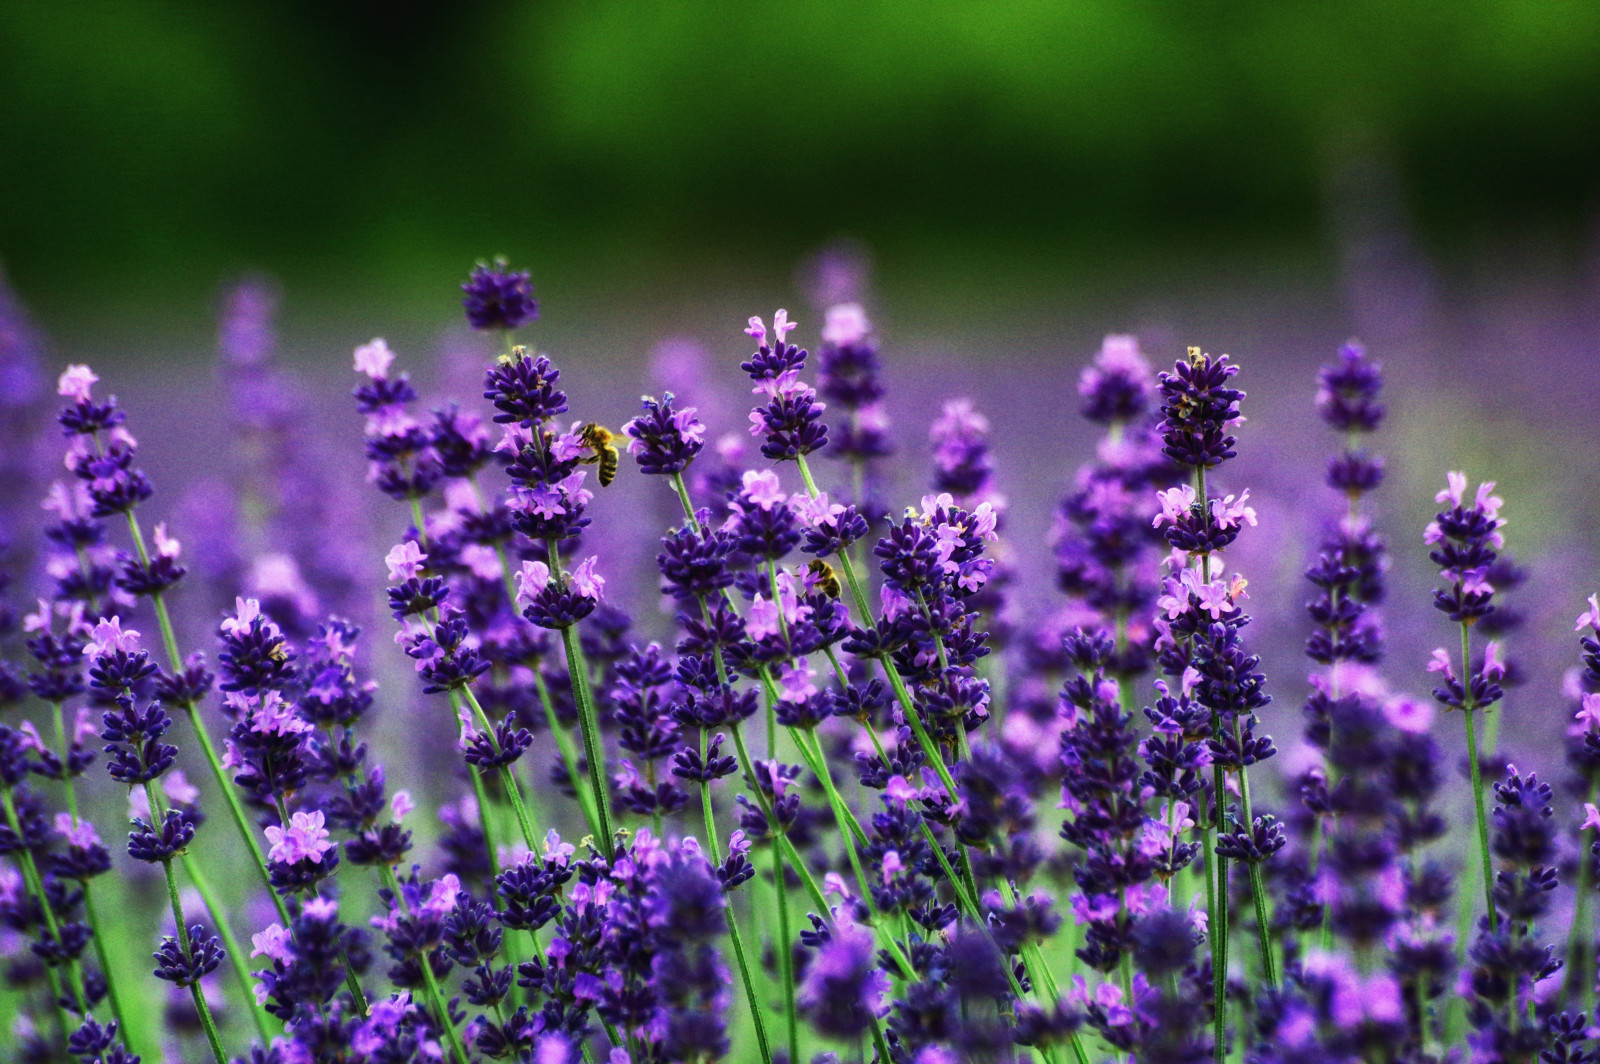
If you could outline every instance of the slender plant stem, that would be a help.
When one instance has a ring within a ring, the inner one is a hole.
[[[201,718],[198,705],[191,701],[182,704],[198,743],[237,830],[252,857],[256,872],[286,927],[290,918],[283,900],[273,890],[263,853],[250,827],[242,807]],[[184,670],[183,659],[163,592],[155,592],[150,596],[160,629],[162,640],[173,675],[181,676]],[[149,565],[149,557],[139,520],[130,509],[125,516],[141,564]]]
[[[1594,979],[1586,975],[1592,964],[1591,957],[1594,951],[1594,931],[1589,911],[1590,895],[1594,888],[1593,875],[1594,856],[1590,849],[1588,831],[1579,833],[1578,864],[1574,910],[1567,946],[1565,972],[1565,992],[1569,999],[1583,996],[1587,1015],[1593,1016]],[[1595,804],[1600,790],[1600,781],[1590,783],[1587,799],[1588,804]]]
[[[272,1035],[267,1015],[255,999],[254,988],[246,956],[241,949],[228,921],[226,910],[219,901],[199,865],[188,853],[184,852],[179,857],[190,880],[199,894],[210,918],[223,942],[230,964],[244,1000],[264,1044],[269,1043]]]
[[[170,857],[161,861],[178,943],[186,959],[193,959],[192,946],[179,895],[175,874]],[[191,995],[216,1064],[226,1064],[226,1055],[222,1047],[213,1016],[199,981],[190,984]],[[152,782],[146,780],[144,787],[153,818],[161,807],[159,796]]]
[[[115,975],[111,967],[107,948],[105,931],[97,916],[89,879],[83,879],[81,885],[86,913],[96,954],[106,984],[107,994],[113,1015],[126,1042],[128,1028]],[[62,702],[56,701],[51,703],[54,728],[62,769],[62,779],[69,812],[75,827],[81,823],[76,795],[76,789],[68,764],[71,747],[66,738]]]
[[[538,853],[538,831],[530,816],[522,796],[519,782],[508,766],[503,766],[498,770],[504,791],[513,809],[523,840],[530,853]],[[491,745],[498,753],[499,747],[486,713],[469,686],[463,686],[460,691],[485,731]]]
[[[578,784],[581,777],[579,760],[570,735],[559,718],[547,684],[538,670],[533,670],[535,686],[551,732],[554,737],[561,757],[590,833],[598,836],[601,832],[593,804],[591,792]]]
[[[60,949],[64,944],[54,910],[49,901],[42,877],[32,852],[25,845],[16,850],[25,882],[39,906],[51,941]],[[73,957],[67,961],[68,988],[80,1014],[85,1017],[89,1016],[90,1006],[82,970],[77,958]],[[20,840],[24,838],[12,791],[8,788],[0,792],[8,825],[13,835]]]
[[[579,715],[591,788],[595,799],[595,810],[600,830],[599,844],[609,860],[615,854],[609,796],[605,776],[604,748],[580,639],[576,627],[570,626],[561,630],[575,700]]]
[[[450,1045],[452,1054],[459,1064],[469,1064],[469,1059],[459,1033],[451,1019],[447,1004],[427,956],[424,952],[416,954],[416,960],[423,976],[430,1006]],[[410,910],[393,869],[388,865],[380,862],[378,867],[386,885],[393,895],[396,904],[409,915]]]
[[[1247,861],[1247,868],[1252,900],[1257,924],[1257,935],[1263,974],[1269,986],[1276,988],[1278,983],[1272,945],[1265,887],[1259,861]],[[1241,764],[1238,771],[1243,819],[1243,830],[1249,832],[1253,830],[1253,819],[1249,784],[1246,768]],[[1233,723],[1235,745],[1241,747],[1239,722],[1236,718]]]
[[[728,927],[746,998],[754,1025],[763,1064],[772,1064],[772,1055],[763,1017],[763,1012],[751,973],[740,931],[730,903],[727,913]],[[702,779],[700,783],[700,795],[708,849],[715,864],[720,865],[722,860],[720,840],[715,824],[710,791],[710,781]],[[707,756],[707,736],[702,728],[700,736],[701,761],[703,765]]]
[[[1493,897],[1494,880],[1490,850],[1485,802],[1478,752],[1475,719],[1475,700],[1472,689],[1469,657],[1470,649],[1470,627],[1464,621],[1461,625],[1461,646],[1462,686],[1464,693],[1463,710],[1468,749],[1469,767],[1473,791],[1475,816],[1487,918],[1491,933],[1498,930],[1499,920]]]

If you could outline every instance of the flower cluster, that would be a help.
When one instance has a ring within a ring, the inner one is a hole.
[[[1194,349],[1158,375],[1133,336],[1109,335],[1077,381],[1080,412],[1102,438],[1055,505],[1042,586],[1031,587],[1001,439],[970,398],[948,397],[929,429],[921,498],[890,508],[889,376],[863,307],[828,297],[811,383],[787,313],[750,321],[753,452],[706,435],[730,416],[714,389],[648,398],[619,432],[568,415],[591,382],[509,336],[539,318],[530,275],[496,259],[461,285],[467,324],[501,342],[476,398],[430,409],[382,339],[355,349],[369,482],[390,499],[377,550],[362,547],[364,514],[297,498],[317,477],[272,467],[311,459],[293,389],[271,366],[273,291],[249,282],[227,296],[220,342],[242,456],[228,505],[184,504],[145,533],[153,492],[122,409],[84,365],[60,375],[67,482],[48,487],[37,571],[0,574],[0,955],[17,1059],[126,1064],[163,1055],[231,1064],[711,1063],[1139,1060],[1143,1064],[1596,1060],[1594,895],[1600,880],[1600,597],[1579,619],[1581,665],[1568,676],[1564,777],[1517,768],[1481,719],[1521,679],[1501,648],[1519,618],[1501,598],[1522,576],[1507,560],[1501,498],[1452,471],[1422,540],[1443,581],[1432,600],[1454,627],[1428,666],[1385,663],[1390,553],[1374,501],[1386,468],[1370,442],[1386,421],[1381,367],[1353,342],[1319,373],[1313,406],[1342,442],[1319,478],[1336,494],[1305,565],[1310,673],[1301,737],[1284,740],[1256,639],[1255,608],[1236,560],[1281,529],[1285,502],[1271,483],[1234,484],[1243,399],[1232,361]],[[1465,783],[1455,778],[1444,720],[1465,723]],[[623,511],[647,488],[676,516]],[[106,840],[126,801],[127,852]],[[39,591],[36,607],[12,608],[11,586]],[[1532,736],[1539,703],[1512,697]],[[1404,692],[1431,673],[1433,704]],[[360,638],[376,619],[396,649]],[[329,544],[364,552],[359,575]],[[1516,765],[1539,760],[1518,729]]]

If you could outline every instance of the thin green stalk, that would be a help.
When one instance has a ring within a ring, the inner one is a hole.
[[[600,830],[599,845],[609,860],[614,855],[614,844],[609,795],[605,779],[604,749],[599,731],[599,723],[589,683],[588,672],[576,626],[570,626],[561,630],[575,702],[578,710],[591,788],[595,799],[595,810]]]
[[[106,983],[107,994],[113,1015],[126,1041],[128,1028],[125,1018],[115,975],[110,964],[103,927],[97,917],[93,901],[90,881],[86,879],[81,881],[85,910],[97,959]],[[70,747],[66,737],[62,702],[51,702],[55,734],[63,771],[62,777],[68,809],[75,827],[81,823],[73,778],[67,769]]]
[[[763,1064],[772,1064],[772,1055],[763,1017],[763,1012],[750,970],[740,931],[730,904],[727,914],[729,931],[745,994],[755,1028]],[[714,820],[709,781],[700,780],[700,795],[708,849],[714,864],[720,865],[722,860],[720,841]],[[702,728],[700,736],[700,747],[702,763],[707,757],[707,736]]]
[[[508,766],[502,766],[499,771],[503,788],[512,807],[522,836],[530,853],[538,854],[538,831],[531,818],[521,793],[520,784]],[[498,753],[499,747],[486,714],[469,686],[462,686],[461,692],[488,736],[491,745]]]
[[[1225,973],[1217,967],[1215,938],[1219,922],[1215,877],[1215,828],[1208,819],[1203,831],[1207,863],[1204,873],[1204,885],[1206,897],[1209,941],[1213,958],[1213,1008],[1214,1058],[1217,1064],[1222,1064],[1225,1059],[1225,1035],[1226,1031],[1225,1002]]]
[[[424,980],[429,1003],[439,1025],[445,1035],[458,1064],[469,1064],[469,1058],[455,1026],[452,1021],[446,1002],[426,953],[418,953],[416,958]],[[409,915],[410,910],[393,869],[388,865],[380,862],[378,868],[397,905]]]
[[[179,895],[176,878],[170,858],[161,861],[178,943],[186,958],[193,958],[192,946]],[[222,1047],[213,1016],[204,995],[200,982],[196,981],[190,985],[191,995],[216,1064],[226,1064],[226,1055]],[[143,786],[153,815],[161,808],[160,799],[152,782],[146,781]]]
[[[468,763],[469,774],[478,808],[480,829],[484,836],[484,844],[490,868],[491,878],[497,877],[500,871],[498,849],[491,820],[494,807],[488,793],[482,773],[477,766]],[[454,701],[454,691],[451,699]]]
[[[1270,987],[1276,988],[1278,984],[1275,962],[1271,942],[1270,924],[1267,912],[1267,897],[1259,861],[1248,861],[1247,865],[1250,888],[1257,925],[1257,935],[1263,973]],[[1244,831],[1253,831],[1253,818],[1248,777],[1245,768],[1242,764],[1238,770]],[[1236,746],[1240,742],[1240,723],[1235,719],[1233,727]]]
[[[534,682],[549,727],[556,743],[590,833],[597,836],[601,833],[597,816],[595,812],[590,791],[577,784],[581,777],[579,760],[570,735],[559,718],[547,684],[538,670],[533,669]]]
[[[273,889],[263,853],[250,827],[241,804],[223,768],[215,747],[201,719],[198,706],[191,701],[183,705],[198,743],[237,830],[252,857],[257,875],[271,898],[282,922],[287,926],[290,917],[282,900]],[[177,642],[175,631],[163,593],[155,592],[150,596],[171,670],[175,676],[181,676],[184,670],[183,658]],[[139,522],[133,511],[124,513],[141,564],[149,565],[149,555]]]
[[[1215,829],[1207,834],[1208,857],[1214,862],[1216,878],[1214,910],[1210,918],[1209,929],[1213,968],[1213,985],[1218,1062],[1223,1059],[1226,1039],[1226,991],[1229,937],[1229,883],[1227,858],[1218,853],[1216,848],[1217,834],[1225,827],[1224,812],[1226,797],[1225,772],[1218,764],[1214,771],[1215,811]],[[1217,715],[1213,714],[1214,727]]]
[[[1575,904],[1566,953],[1564,993],[1570,998],[1584,996],[1586,1015],[1593,1016],[1594,979],[1584,974],[1591,970],[1594,934],[1589,911],[1590,895],[1594,888],[1592,870],[1594,858],[1590,851],[1590,846],[1584,843],[1587,832],[1581,832],[1580,837],[1578,874],[1575,890]],[[1591,805],[1600,799],[1600,780],[1589,785],[1587,801]]]
[[[1464,621],[1461,626],[1462,686],[1465,693],[1463,710],[1467,740],[1470,773],[1474,796],[1474,807],[1488,923],[1492,933],[1498,930],[1498,915],[1493,898],[1493,875],[1483,788],[1478,752],[1469,659],[1470,642],[1469,627]]]
[[[241,949],[228,921],[226,911],[216,897],[209,883],[204,877],[199,865],[186,851],[179,855],[185,872],[201,897],[207,912],[220,937],[244,1001],[264,1044],[268,1044],[273,1036],[264,1008],[257,1003],[246,955]]]
[[[53,908],[49,903],[43,880],[31,851],[24,846],[16,851],[26,884],[40,908],[51,940],[59,946],[63,941]],[[70,992],[80,1014],[86,1018],[90,1011],[82,970],[76,957],[67,961]],[[24,837],[11,790],[7,788],[0,792],[8,825],[13,835],[20,840]]]
[[[772,850],[774,883],[776,889],[778,924],[778,940],[775,952],[784,994],[785,1011],[790,1061],[800,1061],[795,980],[793,962],[793,945],[789,914],[787,877],[781,850],[775,845]]]

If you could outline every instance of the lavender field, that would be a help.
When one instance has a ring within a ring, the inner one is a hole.
[[[849,244],[807,258],[790,283],[664,315],[650,305],[564,322],[539,302],[562,286],[494,259],[459,282],[460,320],[289,341],[279,331],[293,300],[262,277],[225,286],[217,302],[215,352],[147,364],[52,341],[11,293],[0,307],[3,557],[0,886],[6,1036],[18,1061],[676,1061],[1584,1061],[1594,1059],[1596,834],[1600,816],[1600,620],[1587,423],[1593,396],[1587,289],[1441,277],[1417,253],[1368,241],[1358,218],[1346,232],[1340,295],[1248,284],[1119,310],[1112,334],[1028,301],[950,309],[908,296]]]

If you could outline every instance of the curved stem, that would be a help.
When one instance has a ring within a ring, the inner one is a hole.
[[[599,845],[609,860],[615,854],[609,795],[605,778],[604,748],[579,635],[574,625],[561,630],[563,646],[567,657],[574,698],[578,710],[591,788],[595,799],[595,810],[600,830]],[[552,544],[551,553],[555,559],[555,550]]]
[[[763,1017],[763,1012],[751,973],[740,931],[730,903],[727,912],[728,927],[746,998],[754,1025],[763,1064],[771,1064],[773,1060]],[[714,864],[720,865],[722,860],[719,836],[715,824],[710,792],[710,781],[702,779],[700,783],[700,795],[708,849]],[[703,729],[699,735],[702,765],[707,757],[707,737]]]
[[[264,1044],[269,1044],[272,1037],[266,1012],[256,1001],[248,962],[228,922],[226,910],[217,899],[199,864],[185,851],[180,856],[185,872],[201,897],[208,914],[220,937],[247,1007]]]
[[[272,887],[264,856],[247,821],[241,804],[221,764],[220,759],[200,717],[198,706],[192,701],[183,704],[199,745],[236,828],[252,857],[257,874],[286,927],[290,917],[283,902]],[[181,676],[184,670],[183,660],[163,593],[158,591],[150,595],[173,676]],[[124,515],[141,564],[148,566],[149,557],[139,521],[130,509]]]
[[[24,845],[16,851],[27,887],[38,904],[51,941],[60,949],[64,944],[54,910],[49,901],[42,877],[32,852]],[[82,970],[77,957],[68,958],[67,964],[69,983],[68,988],[80,1014],[85,1017],[89,1016],[90,1006]],[[0,791],[7,823],[12,834],[19,840],[25,839],[10,788]]]
[[[458,1064],[469,1064],[469,1058],[451,1016],[428,957],[425,953],[417,953],[416,958],[423,976],[430,1005],[441,1028],[445,1035]],[[409,909],[393,869],[388,865],[380,862],[378,868],[397,905],[409,914]]]
[[[84,878],[81,883],[86,914],[97,959],[106,983],[107,994],[113,1015],[126,1043],[128,1029],[117,984],[117,979],[111,967],[107,948],[105,931],[97,915],[93,900],[90,881]],[[81,823],[73,778],[68,765],[71,747],[66,737],[62,702],[56,701],[51,703],[54,728],[62,769],[62,781],[69,812],[75,827]]]
[[[216,1064],[226,1064],[227,1058],[221,1044],[215,1021],[198,980],[190,985],[191,995]],[[183,914],[174,872],[169,859],[161,862],[168,893],[169,902],[175,922],[178,942],[186,958],[192,956],[190,938]],[[145,786],[149,796],[154,799],[153,786],[147,782]],[[152,802],[152,809],[158,807]]]

